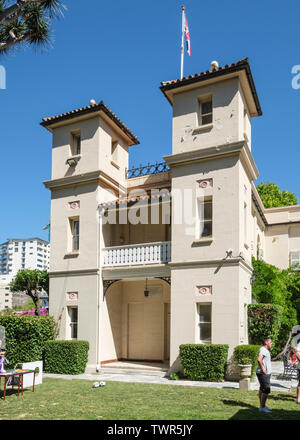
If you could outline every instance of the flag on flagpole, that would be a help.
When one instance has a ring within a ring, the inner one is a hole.
[[[185,12],[184,13],[184,31],[186,38],[187,48],[187,52],[191,57],[191,47],[190,36],[189,31],[188,24]]]
[[[187,48],[187,52],[191,57],[191,45],[188,24],[185,12],[185,6],[183,5],[181,9],[182,9],[182,26],[181,45],[181,74],[180,78],[182,79],[183,78],[184,64],[184,38],[186,38]]]

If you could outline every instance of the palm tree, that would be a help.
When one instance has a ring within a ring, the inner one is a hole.
[[[40,46],[48,44],[50,40],[50,25],[51,19],[56,18],[63,13],[63,9],[66,9],[60,0],[19,0],[12,2],[9,0],[0,0],[0,55],[6,53],[15,46],[27,44]]]

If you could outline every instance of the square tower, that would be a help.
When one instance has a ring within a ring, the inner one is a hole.
[[[242,343],[247,343],[247,306],[251,301],[251,290],[250,279],[252,270],[248,228],[251,223],[251,184],[259,176],[251,152],[251,118],[262,114],[248,60],[244,60],[221,68],[213,61],[210,70],[178,80],[163,82],[160,88],[172,106],[173,114],[172,154],[164,158],[172,170],[172,217],[171,308],[171,364],[176,371],[178,358],[178,346],[184,343],[204,343],[229,344],[231,354],[234,347]]]

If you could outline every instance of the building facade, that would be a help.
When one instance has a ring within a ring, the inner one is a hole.
[[[28,269],[49,270],[50,250],[50,243],[40,238],[16,239],[13,238],[8,240],[4,243],[0,244],[0,275],[8,275],[15,276],[20,269]]]
[[[20,269],[36,269],[42,271],[49,271],[50,251],[50,243],[42,239],[34,237],[35,238],[21,239],[16,239],[12,238],[1,244],[0,245],[0,310],[18,305],[24,305],[29,301],[29,297],[22,293],[10,293],[9,284]]]
[[[248,59],[220,68],[214,63],[208,71],[182,79],[162,83],[161,90],[172,107],[172,154],[164,157],[164,162],[128,171],[129,147],[139,144],[138,139],[102,101],[68,113],[43,119],[42,125],[52,133],[52,177],[44,184],[51,192],[50,314],[59,322],[59,337],[63,339],[83,339],[90,341],[89,368],[97,369],[109,362],[122,359],[170,362],[170,371],[179,369],[179,345],[185,343],[210,343],[229,344],[231,355],[235,346],[247,343],[247,308],[251,301],[252,255],[283,268],[300,260],[300,206],[265,209],[255,188],[258,171],[252,154],[251,133],[251,119],[262,114]]]
[[[8,275],[0,275],[0,310],[11,308],[13,304],[12,298],[12,294],[10,291],[9,284],[12,280],[12,276]]]

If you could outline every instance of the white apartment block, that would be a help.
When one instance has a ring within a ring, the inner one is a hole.
[[[50,244],[46,241],[39,238],[17,239],[12,238],[7,240],[5,243],[0,244],[0,275],[9,275],[14,276],[22,269],[37,269],[41,271],[49,271],[50,248]]]
[[[0,310],[6,309],[12,307],[12,294],[10,291],[9,284],[12,280],[12,276],[10,275],[0,275]]]
[[[9,239],[4,243],[0,244],[0,310],[11,308],[13,305],[13,295],[9,288],[9,284],[13,279],[20,269],[37,269],[41,271],[49,271],[50,248],[50,244],[45,240],[38,238],[29,238],[27,239]]]

